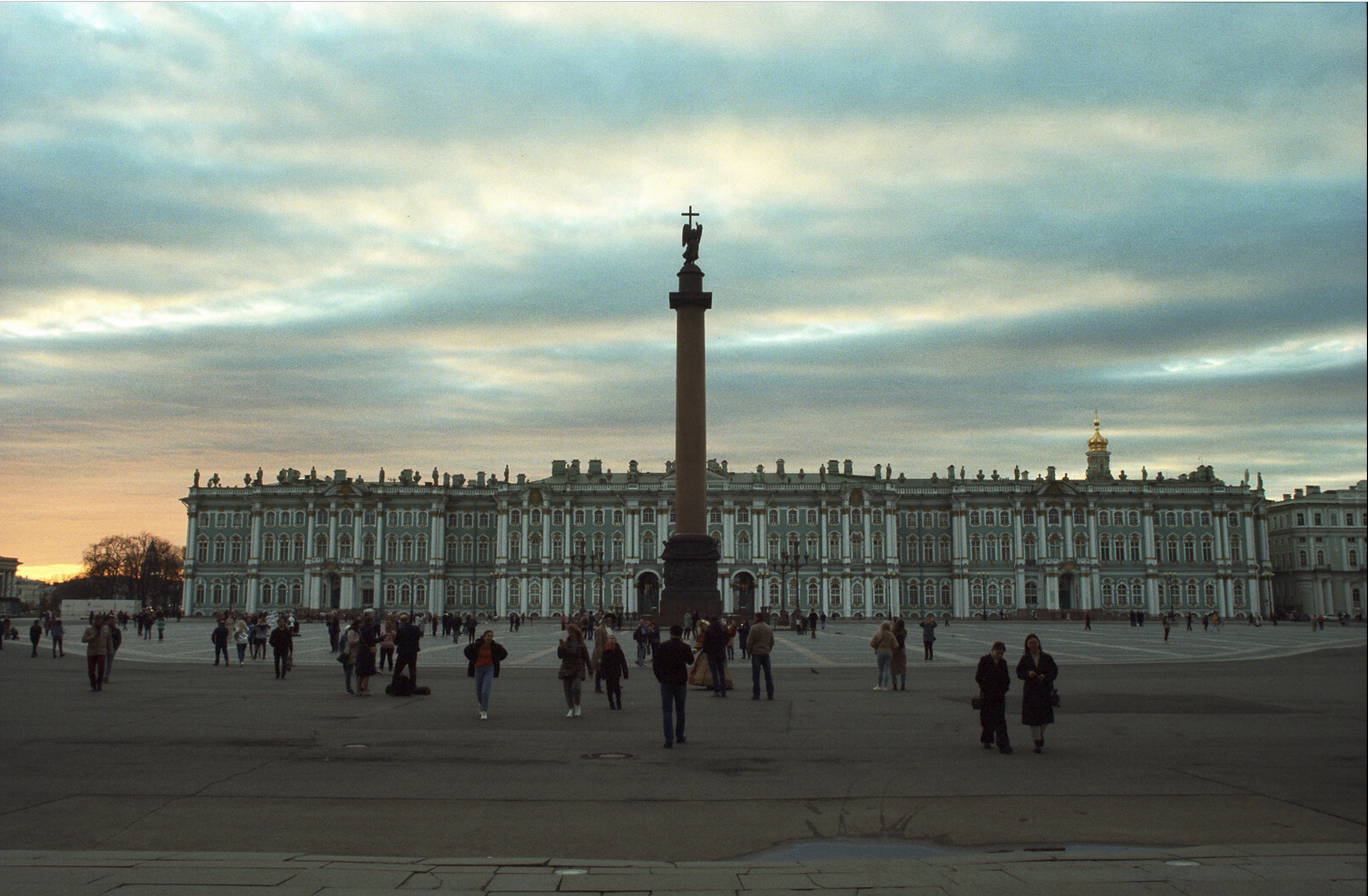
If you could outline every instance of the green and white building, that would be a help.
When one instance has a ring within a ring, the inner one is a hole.
[[[841,617],[1012,615],[1192,611],[1237,616],[1269,612],[1272,596],[1267,503],[1260,487],[1224,484],[1208,466],[1173,478],[1113,476],[1106,442],[1094,421],[1083,478],[1015,470],[1009,475],[955,472],[915,479],[879,466],[858,474],[849,460],[793,471],[780,459],[772,469],[730,470],[727,461],[708,462],[709,530],[720,546],[719,585],[727,612],[802,607]],[[673,470],[605,469],[602,461],[556,461],[545,478],[405,472],[368,481],[338,469],[328,477],[282,469],[273,482],[246,475],[241,486],[225,487],[215,478],[189,491],[184,601],[191,614],[293,607],[339,610],[417,608],[503,616],[512,611],[538,616],[603,608],[632,615],[656,611],[662,579],[661,550],[672,529]]]

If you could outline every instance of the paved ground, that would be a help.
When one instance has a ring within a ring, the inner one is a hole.
[[[24,885],[13,893],[242,893],[246,884],[286,893],[384,892],[393,889],[713,892],[827,890],[839,892],[979,892],[1364,893],[1368,699],[1365,629],[1227,626],[1222,633],[1175,632],[1167,646],[1157,626],[1030,624],[1060,662],[1063,704],[1043,755],[978,750],[971,665],[995,637],[1018,648],[1028,624],[957,622],[941,631],[934,663],[913,656],[907,693],[873,692],[868,625],[831,629],[814,640],[782,634],[776,655],[778,699],[752,703],[743,664],[736,665],[742,690],[726,700],[690,695],[689,744],[662,751],[657,692],[645,669],[628,680],[622,713],[589,693],[583,718],[566,720],[552,666],[557,629],[544,625],[501,637],[513,654],[495,688],[491,720],[481,723],[455,649],[424,649],[419,677],[435,691],[428,698],[347,697],[318,627],[306,627],[297,671],[280,683],[262,662],[226,669],[210,666],[207,625],[169,625],[167,642],[127,640],[106,691],[90,692],[78,648],[63,660],[7,645],[1,656],[4,773],[0,809],[0,882]],[[1013,724],[1018,747],[1028,743],[1024,727]]]

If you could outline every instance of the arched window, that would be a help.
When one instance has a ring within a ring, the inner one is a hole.
[[[385,558],[386,562],[396,562],[398,559],[398,539],[393,534],[386,537],[386,545]]]
[[[1141,539],[1140,534],[1133,534],[1130,539],[1130,558],[1132,562],[1137,562],[1141,561],[1143,557]],[[1120,559],[1119,554],[1120,552],[1118,547],[1118,559]]]
[[[428,540],[426,535],[419,535],[415,541],[415,559],[417,562],[424,563],[428,561]]]
[[[558,562],[563,560],[565,555],[564,548],[564,541],[561,533],[556,533],[552,536],[551,555],[552,562]]]
[[[214,541],[214,563],[221,564],[225,562],[226,548],[226,540],[221,536],[217,536]]]
[[[949,536],[942,536],[938,545],[938,551],[937,562],[941,564],[949,564],[951,561],[951,541]]]
[[[268,533],[263,537],[262,544],[262,561],[266,563],[272,563],[275,559],[275,540],[274,535]]]
[[[208,558],[209,542],[208,537],[202,535],[198,537],[196,544],[196,560],[199,562],[207,562]]]
[[[1034,581],[1027,581],[1025,584],[1025,602],[1028,607],[1036,607],[1038,604],[1038,584]]]
[[[881,533],[874,533],[871,538],[872,562],[877,563],[881,563],[885,561],[884,540]]]
[[[338,544],[339,548],[339,557],[344,560],[351,559],[353,543],[350,535],[345,534],[340,536]]]
[[[1074,556],[1081,559],[1088,557],[1088,546],[1087,535],[1079,534],[1074,536]]]
[[[1058,508],[1052,507],[1048,509],[1047,520],[1047,525],[1054,526],[1058,526],[1060,523],[1060,514]]]
[[[984,582],[980,579],[975,579],[971,582],[970,589],[971,604],[975,607],[983,607],[984,603]]]
[[[1110,607],[1115,605],[1115,589],[1113,583],[1109,580],[1103,580],[1101,587],[1101,599],[1104,607]]]
[[[968,515],[968,525],[971,527],[979,527],[981,518],[980,512],[977,510],[971,510]]]
[[[1103,562],[1107,562],[1111,560],[1111,541],[1109,535],[1104,534],[1099,537],[1099,544],[1098,548],[1099,560]]]
[[[1183,554],[1184,562],[1189,563],[1196,563],[1196,543],[1193,536],[1189,535],[1183,538]]]
[[[738,563],[747,563],[751,562],[751,546],[749,534],[743,531],[737,534],[736,545],[736,558]]]
[[[1012,562],[1013,558],[1013,553],[1012,536],[1008,535],[1004,535],[1000,537],[1001,558],[1004,563]]]
[[[522,606],[521,595],[521,588],[519,580],[514,579],[509,582],[508,589],[508,601],[509,609],[514,610],[521,610]]]
[[[408,535],[404,535],[400,541],[400,562],[405,563],[411,563],[413,560],[413,541],[412,537]]]
[[[912,581],[907,583],[906,589],[907,603],[909,607],[915,607],[919,606],[920,600],[920,587],[917,582]]]
[[[864,546],[863,537],[858,535],[852,535],[851,540],[851,563],[864,563]]]
[[[515,533],[510,535],[508,543],[509,562],[514,564],[521,562],[521,536]]]
[[[1025,536],[1023,540],[1025,559],[1028,564],[1037,560],[1038,556],[1036,538],[1033,532]]]
[[[1204,564],[1213,562],[1214,553],[1213,540],[1209,535],[1202,538],[1202,556]]]
[[[542,537],[538,534],[534,534],[529,537],[529,562],[534,563],[540,563],[542,560]]]
[[[978,562],[982,561],[983,557],[982,543],[979,535],[975,534],[970,537],[970,560],[974,562]]]
[[[1230,558],[1233,562],[1242,560],[1241,549],[1241,539],[1239,535],[1231,535],[1229,539]]]
[[[328,552],[328,535],[325,533],[319,533],[315,536],[314,547],[314,557],[326,557]]]

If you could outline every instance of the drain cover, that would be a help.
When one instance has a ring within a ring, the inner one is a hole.
[[[354,749],[365,748],[368,744],[360,743],[351,743],[347,744],[344,744],[343,747],[349,749]]]
[[[595,753],[584,754],[583,758],[597,760],[618,760],[634,758],[634,754],[622,752],[599,752]]]

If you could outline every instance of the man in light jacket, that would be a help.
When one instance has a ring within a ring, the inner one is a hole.
[[[751,655],[752,664],[753,700],[758,700],[760,696],[760,675],[763,668],[768,700],[774,700],[774,688],[771,670],[770,656],[774,643],[773,630],[766,622],[764,613],[756,612],[754,622],[750,627],[746,639],[746,649]]]

